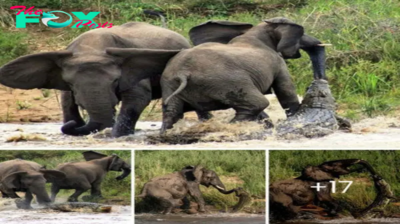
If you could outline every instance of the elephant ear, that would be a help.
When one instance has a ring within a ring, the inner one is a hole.
[[[92,161],[90,160],[100,159],[108,156],[94,151],[86,151],[82,153],[86,161]]]
[[[19,171],[10,174],[4,177],[1,181],[1,183],[4,187],[9,189],[16,188],[18,189],[21,188],[21,181],[20,181],[22,177],[27,175],[27,172],[23,171]]]
[[[302,179],[312,181],[326,181],[334,179],[335,177],[331,174],[322,170],[318,167],[314,166],[308,166],[302,170]]]
[[[42,88],[64,90],[69,91],[70,89],[67,83],[63,81],[61,74],[62,70],[60,66],[61,62],[66,58],[72,56],[72,52],[68,51],[58,51],[56,52],[50,52],[33,54],[20,57],[6,64],[0,68],[0,84],[13,88],[26,89]]]
[[[112,160],[107,170],[110,171],[122,171],[122,168],[125,162],[118,156],[114,154],[112,156]]]
[[[203,43],[210,42],[215,42],[225,44],[229,42],[234,38],[243,34],[253,27],[253,25],[248,23],[235,22],[225,21],[208,21],[204,23],[194,27],[189,31],[189,35],[192,42],[195,46]]]
[[[48,182],[56,182],[57,180],[61,180],[66,178],[66,174],[63,172],[55,170],[39,170],[43,175],[43,176],[47,181]]]
[[[204,170],[205,169],[201,166],[196,166],[193,171],[193,176],[195,177],[195,181],[199,183],[201,182],[202,177]]]
[[[120,83],[119,88],[120,92],[122,92],[130,89],[140,81],[143,79],[150,78],[154,76],[161,75],[169,60],[174,56],[182,50],[158,50],[152,49],[130,48],[107,48],[106,53],[119,59],[121,67],[122,75],[120,79]]]
[[[300,46],[300,41],[304,33],[304,29],[302,26],[295,23],[286,18],[282,17],[275,17],[275,18],[264,20],[267,24],[273,28],[273,38],[279,41],[277,44],[277,51],[280,52],[285,59],[296,58],[301,57],[299,50]]]

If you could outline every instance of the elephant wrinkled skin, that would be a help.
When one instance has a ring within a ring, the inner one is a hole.
[[[198,211],[205,212],[205,203],[199,188],[200,184],[207,187],[212,186],[222,193],[227,194],[231,193],[235,190],[227,191],[226,192],[225,187],[217,175],[214,171],[205,169],[201,166],[188,166],[177,172],[158,177],[154,177],[145,184],[140,195],[136,196],[138,198],[149,198],[157,200],[158,202],[164,209],[163,213],[166,214],[170,213],[174,207],[178,206],[183,199],[183,208],[187,209],[189,206],[189,201],[186,196],[190,195],[198,204]]]
[[[31,208],[31,203],[34,194],[36,197],[36,201],[40,204],[46,205],[52,202],[46,190],[46,182],[51,182],[57,179],[62,180],[66,175],[62,172],[54,170],[46,170],[39,164],[34,162],[17,159],[15,160],[6,161],[0,163],[0,189],[3,198],[20,198],[15,192],[25,192],[25,200],[17,203],[17,207],[26,209]]]
[[[78,201],[78,197],[87,190],[91,189],[91,197],[102,197],[101,190],[101,184],[108,171],[124,171],[121,175],[116,178],[116,180],[121,180],[128,176],[131,172],[131,166],[116,155],[109,156],[92,151],[88,151],[83,153],[83,155],[86,160],[85,162],[77,162],[61,164],[55,169],[65,173],[66,177],[67,178],[54,181],[51,188],[51,197],[52,201],[55,201],[56,196],[60,189],[75,189],[75,192],[68,199],[69,202],[74,202]]]
[[[152,99],[157,99],[161,97],[161,92],[159,80],[167,61],[181,49],[189,48],[190,44],[182,35],[167,29],[140,22],[132,22],[106,29],[94,29],[84,33],[73,40],[65,50],[32,54],[18,58],[0,67],[0,84],[13,88],[26,89],[42,88],[62,90],[62,105],[64,125],[61,130],[65,134],[77,136],[90,134],[108,127],[113,127],[113,136],[117,137],[134,133],[135,126],[139,116]],[[86,110],[90,118],[86,125],[79,112],[78,106]],[[156,54],[136,54],[141,52],[139,48],[158,49]],[[114,122],[115,106],[122,101],[120,113]],[[138,48],[128,55],[120,51],[125,48]]]
[[[336,216],[340,208],[331,195],[331,190],[332,186],[330,181],[341,176],[360,171],[365,168],[373,175],[377,174],[367,161],[356,159],[345,159],[343,160],[338,160],[325,162],[317,166],[307,166],[302,171],[302,176],[292,179],[283,180],[272,183],[269,187],[269,193],[270,213],[271,219],[286,220],[295,218],[301,210],[301,207],[312,204],[326,208],[329,216]],[[319,192],[315,188],[311,188],[311,186],[316,186],[317,181],[322,186],[326,186],[326,188],[321,188]],[[363,167],[351,170],[350,167],[357,164],[363,165]]]

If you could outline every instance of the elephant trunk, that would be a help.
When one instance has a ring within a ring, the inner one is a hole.
[[[121,168],[123,171],[123,173],[115,179],[119,180],[122,180],[128,176],[129,174],[130,176],[131,171],[131,167],[130,165],[125,163],[123,167]]]
[[[224,185],[219,178],[220,177],[216,177],[211,183],[211,185],[219,191],[222,192],[220,193],[227,191],[224,189],[226,189]]]
[[[89,114],[90,118],[89,122],[82,127],[78,127],[78,125],[74,120],[69,121],[62,126],[61,131],[65,134],[75,136],[81,136],[88,135],[95,132],[100,131],[108,127],[112,127],[114,120],[115,109],[111,108],[109,104],[105,105],[101,105],[89,106],[86,108]]]
[[[300,48],[307,52],[307,53],[310,57],[312,64],[313,68],[314,78],[315,80],[322,79],[327,80],[327,78],[325,72],[325,47],[323,46],[317,46],[322,42],[317,39],[313,37],[304,34],[300,41]]]
[[[46,190],[45,185],[41,186],[38,186],[30,187],[30,190],[32,194],[36,195],[36,199],[39,204],[48,204],[52,202]]]

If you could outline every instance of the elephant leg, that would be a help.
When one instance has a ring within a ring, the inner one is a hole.
[[[60,191],[60,187],[57,185],[53,183],[51,187],[51,201],[54,202],[55,202],[56,196],[59,192]]]
[[[79,112],[79,109],[75,102],[72,91],[62,91],[61,94],[61,100],[63,115],[63,122],[65,123],[72,120],[76,122],[77,123],[77,127],[85,126],[85,122],[82,118]]]
[[[288,117],[294,115],[300,107],[300,103],[296,92],[296,89],[293,83],[287,68],[282,68],[282,69],[281,73],[277,76],[272,85],[272,87],[282,108],[285,110],[286,114]]]
[[[68,198],[68,202],[76,202],[78,201],[78,197],[90,188],[90,187],[85,189],[83,188],[75,189],[75,192]]]
[[[171,129],[176,122],[180,119],[183,118],[184,101],[180,99],[177,97],[173,97],[168,103],[168,105],[163,105],[163,123],[161,129],[161,134],[165,132],[166,130]]]
[[[94,197],[98,198],[102,198],[101,187],[101,182],[99,183],[93,183],[92,186],[91,191],[91,195],[94,199]]]
[[[113,137],[118,137],[131,134],[134,134],[135,130],[135,126],[141,114],[146,107],[150,104],[151,100],[151,87],[145,83],[140,83],[132,89],[121,93],[122,105],[118,116],[117,121],[114,126],[112,132]]]
[[[187,210],[190,209],[190,202],[188,198],[186,197],[185,196],[182,200],[183,202],[183,206],[182,204],[181,209]]]
[[[190,196],[198,203],[198,211],[201,212],[205,212],[205,202],[202,196],[199,186],[199,184],[195,182],[189,182],[188,184],[189,192]]]
[[[31,205],[30,205],[33,198],[33,197],[32,193],[28,190],[25,195],[25,200],[21,201],[16,201],[16,204],[18,208],[23,209],[32,209]]]
[[[11,192],[7,193],[1,192],[2,194],[2,198],[20,198],[15,192]]]
[[[253,121],[258,120],[260,113],[264,111],[263,110],[269,106],[269,102],[261,93],[256,90],[254,90],[249,92],[245,95],[237,98],[233,104],[232,106],[236,113],[235,117],[230,121],[232,122],[245,121]],[[268,117],[266,113],[264,114]]]
[[[179,201],[181,200],[177,199],[167,199],[163,198],[162,200],[161,198],[161,203],[164,208],[165,206],[165,211],[164,209],[163,214],[167,214],[171,213],[174,208],[179,205]]]

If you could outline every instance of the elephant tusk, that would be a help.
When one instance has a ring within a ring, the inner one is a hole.
[[[215,187],[218,189],[222,190],[226,190],[225,189],[217,185]]]
[[[317,46],[332,46],[332,44],[317,44]]]

